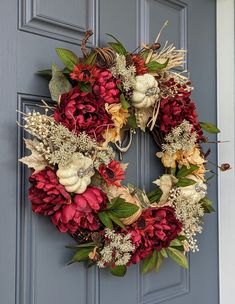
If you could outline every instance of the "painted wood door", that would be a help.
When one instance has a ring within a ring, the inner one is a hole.
[[[176,304],[218,304],[218,296],[217,215],[211,216],[206,223],[204,234],[199,238],[200,252],[190,256],[190,271],[183,270],[168,260],[160,273],[153,273],[143,276],[137,266],[131,267],[124,278],[116,278],[104,271],[100,273],[95,269],[87,269],[82,265],[64,266],[71,253],[64,246],[72,241],[67,235],[60,234],[48,220],[32,214],[27,197],[27,169],[16,162],[18,157],[24,153],[22,129],[17,131],[15,122],[17,118],[16,110],[26,111],[36,109],[40,100],[49,96],[47,82],[34,72],[48,67],[53,62],[58,60],[54,51],[55,47],[63,47],[78,52],[81,39],[86,28],[94,29],[95,34],[89,43],[90,48],[106,41],[105,32],[112,33],[125,43],[130,50],[134,50],[139,43],[152,41],[165,20],[169,20],[169,25],[162,36],[162,43],[166,39],[175,43],[177,47],[189,49],[185,66],[190,70],[195,89],[194,97],[197,102],[201,120],[216,121],[216,97],[215,24],[215,0],[49,0],[0,0],[0,23],[1,27],[0,56],[0,122],[1,126],[0,159],[1,166],[0,183],[1,190],[0,229],[0,304],[7,304],[75,304],[118,304],[155,304],[159,303]],[[129,181],[149,190],[151,180],[157,178],[161,172],[160,164],[155,158],[156,147],[149,137],[137,134],[131,149],[125,157],[125,161],[130,163],[128,174]],[[217,194],[214,181],[209,190],[209,195],[216,201]],[[217,158],[215,147],[212,151],[212,160]]]

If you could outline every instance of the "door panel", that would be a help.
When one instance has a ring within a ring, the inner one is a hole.
[[[142,42],[150,42],[154,40],[157,33],[165,20],[169,20],[169,24],[162,35],[161,42],[168,40],[175,43],[177,47],[189,49],[185,67],[189,67],[191,78],[196,89],[194,97],[198,105],[200,120],[216,121],[215,53],[215,0],[118,0],[66,0],[4,0],[1,4],[0,20],[1,28],[6,30],[2,35],[4,43],[0,47],[1,79],[1,109],[0,113],[1,135],[1,155],[0,160],[3,173],[1,177],[2,210],[0,214],[0,232],[1,242],[0,257],[1,277],[0,294],[1,304],[62,304],[66,303],[91,304],[125,303],[132,304],[155,304],[163,302],[169,304],[218,304],[217,223],[216,214],[206,221],[204,234],[199,238],[200,252],[190,256],[190,271],[183,270],[171,261],[167,261],[159,273],[152,273],[143,276],[138,265],[129,268],[126,276],[122,279],[113,277],[106,271],[99,272],[96,268],[87,270],[83,264],[66,266],[71,252],[63,246],[72,242],[69,236],[57,232],[47,219],[33,215],[27,197],[28,184],[27,180],[28,170],[17,162],[16,157],[26,153],[23,143],[24,133],[21,128],[16,132],[15,122],[16,118],[15,110],[26,111],[38,110],[41,98],[48,100],[49,94],[46,81],[34,72],[48,67],[53,62],[59,62],[54,51],[55,47],[64,47],[80,53],[79,46],[86,28],[95,29],[95,35],[89,40],[89,48],[106,42],[107,38],[105,33],[111,33],[119,38],[132,51]],[[160,162],[155,159],[156,147],[149,136],[138,133],[135,137],[131,148],[124,158],[124,162],[129,162],[128,173],[128,181],[148,190],[152,189],[150,181],[158,178],[162,171]],[[216,184],[214,181],[209,190],[209,196],[216,202]],[[216,161],[216,152],[215,147],[212,151],[212,160]],[[18,120],[23,119],[19,113]]]

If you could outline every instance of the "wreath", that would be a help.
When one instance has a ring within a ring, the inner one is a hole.
[[[187,251],[198,251],[196,235],[202,232],[204,214],[214,211],[212,203],[206,195],[208,179],[204,173],[211,171],[205,168],[209,151],[203,152],[201,144],[209,142],[203,134],[203,130],[213,133],[219,133],[217,127],[212,124],[198,121],[195,103],[191,99],[192,86],[185,72],[179,69],[184,65],[185,50],[179,50],[167,42],[162,48],[159,42],[160,33],[152,45],[143,44],[134,51],[130,53],[121,42],[110,34],[113,41],[104,46],[88,50],[85,44],[93,32],[87,31],[81,45],[82,59],[68,49],[57,48],[56,52],[65,67],[62,69],[53,63],[51,69],[39,72],[50,77],[49,86],[52,102],[42,101],[42,112],[23,113],[24,122],[20,125],[31,135],[24,141],[31,154],[19,159],[31,169],[29,195],[33,212],[48,217],[61,233],[68,233],[76,242],[68,247],[75,251],[69,263],[87,261],[88,266],[96,265],[100,268],[108,268],[114,276],[123,276],[128,266],[143,261],[142,267],[144,273],[154,269],[158,271],[164,259],[169,257],[183,267],[188,268]],[[151,134],[157,146],[156,155],[164,165],[165,173],[154,181],[154,189],[149,193],[130,184],[122,184],[125,178],[126,165],[116,158],[117,151],[121,157],[128,149],[137,129]],[[229,164],[224,164],[218,168],[224,171],[230,168]],[[126,139],[127,145],[122,145]]]

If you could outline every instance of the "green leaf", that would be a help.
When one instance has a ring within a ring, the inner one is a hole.
[[[113,269],[111,266],[110,271],[114,276],[123,277],[126,273],[126,266],[122,265],[117,265],[119,266],[115,266]]]
[[[139,54],[145,61],[147,59],[149,52],[149,50],[145,50],[139,53]]]
[[[162,248],[160,252],[161,255],[165,258],[167,258],[168,257],[167,252],[165,248]]]
[[[89,65],[93,65],[96,59],[97,55],[97,53],[95,52],[91,52],[88,56],[85,61],[85,64]]]
[[[70,72],[66,67],[62,70],[63,74],[68,75],[70,74]]]
[[[145,258],[143,264],[142,269],[143,273],[146,273],[152,271],[156,265],[157,259],[157,251],[155,250]]]
[[[112,211],[112,214],[114,214],[118,217],[121,218],[125,218],[130,216],[137,212],[139,209],[140,208],[136,205],[129,203],[128,203],[124,200],[118,197],[113,200],[111,206],[109,207],[109,211]]]
[[[182,246],[182,242],[178,239],[175,239],[171,241],[170,246],[171,247],[177,247]]]
[[[81,262],[89,259],[89,256],[88,256],[90,252],[95,248],[93,247],[85,247],[87,248],[82,248],[78,250],[72,258],[72,260],[68,263],[70,264],[74,262]]]
[[[114,208],[118,207],[123,204],[127,202],[122,198],[118,196],[119,197],[116,197],[111,200],[109,209],[116,209]]]
[[[78,244],[74,244],[65,246],[66,248],[71,249],[82,248],[91,247],[93,246],[94,248],[96,244],[94,242],[90,242],[88,243]]]
[[[99,218],[105,227],[107,227],[111,229],[111,230],[113,229],[113,225],[111,220],[107,212],[106,211],[102,211],[98,213]]]
[[[176,184],[177,187],[184,187],[192,185],[196,183],[197,182],[193,180],[188,178],[182,177],[184,178],[180,178],[178,182]]]
[[[78,86],[83,92],[87,92],[91,93],[92,92],[92,88],[90,83],[79,82],[78,85]]]
[[[115,43],[111,43],[113,42],[108,43],[116,52],[124,55],[128,53],[127,52],[125,48],[121,42],[114,36],[110,34],[106,33],[106,35],[112,38],[117,42]],[[117,45],[113,47],[111,44],[114,44]],[[115,47],[118,49],[117,51],[115,48]]]
[[[162,190],[159,188],[157,188],[155,189],[149,193],[148,192],[147,196],[151,204],[157,202],[155,203],[159,202],[160,199],[162,195]]]
[[[149,72],[155,72],[162,69],[166,67],[169,61],[169,57],[165,62],[161,64],[161,63],[156,62],[158,61],[150,61],[150,62],[145,64],[145,65],[148,69]]]
[[[109,42],[108,45],[110,45],[111,48],[117,53],[122,55],[126,55],[127,53],[127,52],[124,47],[120,44],[115,42]]]
[[[50,69],[47,69],[43,70],[39,70],[37,73],[37,74],[42,76],[49,77],[51,78],[52,76],[52,70]]]
[[[200,200],[200,204],[201,203],[205,213],[210,213],[215,212],[215,210],[212,206],[213,203],[212,202],[208,197],[204,197],[204,198]]]
[[[119,83],[115,85],[117,86],[117,88],[122,92],[123,92],[123,88],[121,84]]]
[[[56,52],[58,56],[64,65],[71,71],[75,68],[73,67],[79,63],[79,59],[77,55],[71,51],[67,49],[60,48],[56,48]]]
[[[128,109],[130,106],[129,102],[127,101],[123,93],[120,95],[120,99],[122,106],[123,109]]]
[[[174,239],[172,242],[171,240],[170,247],[173,247],[179,250],[180,251],[184,251],[184,247],[182,243],[179,239]]]
[[[160,253],[161,252],[157,252],[157,259],[155,267],[155,269],[158,273],[163,262],[164,258]]]
[[[72,86],[68,80],[60,70],[56,64],[52,64],[52,77],[49,83],[49,88],[51,95],[52,100],[59,102],[59,98],[61,94],[68,92],[72,89]]]
[[[180,251],[175,248],[169,247],[167,249],[168,256],[178,264],[182,267],[188,269],[189,265],[188,266],[188,261],[185,255]]]
[[[128,117],[128,121],[127,122],[129,126],[133,129],[136,129],[137,128],[137,124],[135,115],[132,115]]]
[[[177,178],[181,178],[186,176],[190,174],[194,171],[198,169],[199,167],[195,165],[191,165],[190,168],[185,167],[187,166],[182,166],[182,167],[178,172],[176,176]]]
[[[187,240],[185,239],[187,238],[183,235],[180,235],[176,238],[179,239],[181,241]]]
[[[208,132],[209,133],[211,133],[216,134],[220,132],[220,131],[214,124],[206,122],[199,122],[200,125],[202,129]]]
[[[44,69],[46,70],[41,70],[36,73],[39,75],[44,76],[50,78],[52,77],[52,69]],[[66,68],[65,67],[62,71],[63,75],[64,73],[65,75],[70,74],[70,71]]]
[[[122,228],[125,228],[125,226],[116,215],[114,212],[110,211],[107,212],[111,220],[116,224]]]

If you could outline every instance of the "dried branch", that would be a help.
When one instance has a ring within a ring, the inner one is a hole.
[[[81,50],[83,54],[84,58],[86,58],[89,54],[89,53],[86,46],[88,39],[93,35],[93,31],[91,30],[87,30],[85,33],[84,37],[81,44]]]

